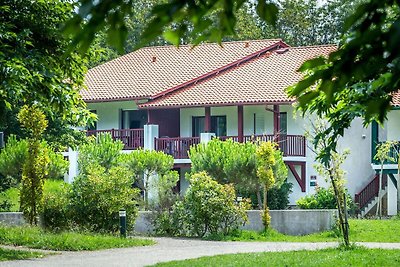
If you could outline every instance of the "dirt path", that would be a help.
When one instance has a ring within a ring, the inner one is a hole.
[[[228,242],[206,241],[191,239],[165,238],[153,238],[158,244],[151,246],[116,249],[88,252],[63,252],[58,255],[52,255],[41,259],[37,259],[18,261],[0,262],[0,266],[53,266],[57,267],[68,266],[80,266],[85,267],[96,266],[144,266],[166,261],[179,260],[223,254],[228,254],[252,252],[282,251],[301,250],[305,249],[312,250],[334,247],[338,243],[303,243],[281,242]],[[400,249],[400,243],[362,243],[362,245],[372,248]]]

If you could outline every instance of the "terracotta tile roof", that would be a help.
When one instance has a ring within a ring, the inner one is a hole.
[[[190,46],[181,46],[178,48],[170,46],[146,47],[103,64],[89,70],[85,78],[85,82],[87,89],[81,91],[81,95],[86,102],[92,102],[111,101],[121,99],[135,99],[148,98],[168,89],[172,88],[233,62],[243,58],[248,55],[281,41],[277,39],[266,40],[227,42],[223,43],[222,47],[216,44],[204,44],[200,45],[194,49]]]
[[[396,91],[398,92],[392,94],[392,102],[391,104],[396,107],[400,107],[400,91]]]
[[[155,108],[194,106],[247,104],[268,103],[292,103],[294,99],[289,98],[284,91],[287,87],[297,82],[302,78],[302,74],[297,71],[303,62],[309,59],[319,56],[327,56],[338,48],[334,45],[324,45],[322,46],[294,47],[283,49],[268,53],[263,56],[241,65],[196,84],[175,91],[169,94],[151,101],[140,106],[142,107]]]

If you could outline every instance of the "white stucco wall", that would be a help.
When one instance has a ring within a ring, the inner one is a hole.
[[[347,183],[347,187],[352,197],[368,184],[374,174],[374,172],[371,166],[371,126],[367,127],[368,128],[363,127],[362,119],[358,118],[352,122],[351,128],[345,131],[344,137],[340,139],[338,150],[342,151],[347,148],[350,149],[350,154],[343,165],[343,169],[346,170]]]
[[[88,110],[96,110],[98,118],[97,125],[97,129],[100,130],[118,129],[120,126],[120,109],[129,110],[137,110],[137,104],[133,101],[117,101],[115,102],[89,103],[87,105]]]
[[[388,113],[388,117],[386,125],[387,131],[387,140],[395,140],[400,141],[400,110],[393,110]]]
[[[339,147],[340,152],[349,147],[351,153],[343,166],[347,173],[347,185],[350,194],[354,197],[354,194],[360,191],[369,181],[373,173],[370,163],[371,155],[371,131],[370,127],[364,128],[359,118],[352,123],[352,127],[345,132],[345,136],[340,140]],[[273,134],[273,113],[265,108],[265,105],[255,105],[253,106],[244,106],[244,134],[249,135],[253,134],[256,129],[256,134]],[[87,108],[96,110],[99,118],[98,124],[98,129],[110,129],[119,127],[119,109],[137,109],[137,104],[133,101],[119,101],[121,102],[98,103],[89,103]],[[310,186],[310,177],[316,175],[318,186],[326,186],[330,185],[316,171],[314,167],[315,163],[315,155],[308,147],[306,153],[306,158],[292,157],[289,160],[299,161],[306,160],[306,192],[301,192],[300,187],[291,172],[289,171],[288,181],[293,184],[293,192],[290,197],[290,204],[294,204],[297,199],[307,194],[313,193],[315,188]],[[279,107],[281,112],[287,112],[288,124],[287,122],[288,134],[297,135],[303,135],[309,124],[314,118],[303,118],[300,116],[293,116],[293,107],[289,105],[283,105]],[[233,136],[237,135],[238,122],[236,105],[226,107],[211,107],[211,116],[220,115],[225,115],[227,118],[227,135]],[[205,108],[182,108],[180,112],[180,133],[182,137],[190,137],[192,134],[192,116],[204,116],[205,112]],[[400,125],[395,119],[400,117],[400,111],[395,110],[389,113],[387,128],[387,138],[400,139]],[[254,115],[256,114],[257,126],[254,130]],[[183,189],[187,186],[186,182],[181,178]],[[380,129],[381,135],[386,135],[386,130]],[[298,172],[300,175],[300,169],[298,166]],[[309,142],[307,146],[312,146]]]

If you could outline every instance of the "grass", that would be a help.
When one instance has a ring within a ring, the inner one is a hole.
[[[4,200],[8,200],[12,205],[10,209],[11,212],[18,212],[20,208],[20,204],[19,202],[20,198],[19,195],[20,191],[19,187],[14,187],[8,189],[2,193],[0,195],[0,202],[1,204]],[[55,192],[60,191],[63,184],[65,184],[62,180],[46,179],[44,185],[44,193],[51,192]]]
[[[11,204],[10,212],[15,212],[19,211],[20,204],[19,203],[19,188],[11,188],[7,190],[0,194],[0,202],[1,204],[4,200],[8,200]]]
[[[350,242],[400,242],[400,220],[361,220],[353,219],[349,221],[350,227]],[[281,241],[290,242],[323,242],[338,241],[339,239],[335,231],[329,231],[302,236],[290,236],[279,233],[273,230],[267,230],[269,231],[259,233],[252,231],[240,231],[232,235],[223,237],[211,237],[211,239],[229,241],[266,241],[277,242]]]
[[[43,257],[44,255],[43,253],[26,251],[17,250],[13,250],[0,248],[0,261],[16,260],[20,260],[24,259],[33,258]]]
[[[331,249],[327,249],[315,251],[304,251],[278,252],[250,253],[221,255],[210,257],[203,257],[196,259],[163,263],[157,264],[156,266],[230,266],[305,266],[309,267],[316,266],[328,267],[333,266],[337,267],[342,266],[400,266],[400,250],[394,250],[371,249],[361,248],[355,248],[351,250],[346,250],[335,248]]]
[[[154,244],[154,241],[145,239],[131,238],[122,238],[114,236],[85,233],[66,232],[56,233],[47,232],[37,227],[12,227],[0,226],[0,244],[23,246],[32,248],[52,250],[61,251],[61,250],[68,251],[95,250],[114,248],[141,246],[150,245]]]

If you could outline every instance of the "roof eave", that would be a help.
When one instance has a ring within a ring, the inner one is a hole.
[[[143,104],[138,106],[139,109],[168,109],[185,108],[206,107],[216,107],[229,106],[260,105],[290,105],[296,102],[295,100],[290,100],[292,101],[250,101],[248,102],[244,101],[228,103],[214,103],[200,104],[196,104],[188,105],[190,104],[176,105],[172,105],[154,106]]]

